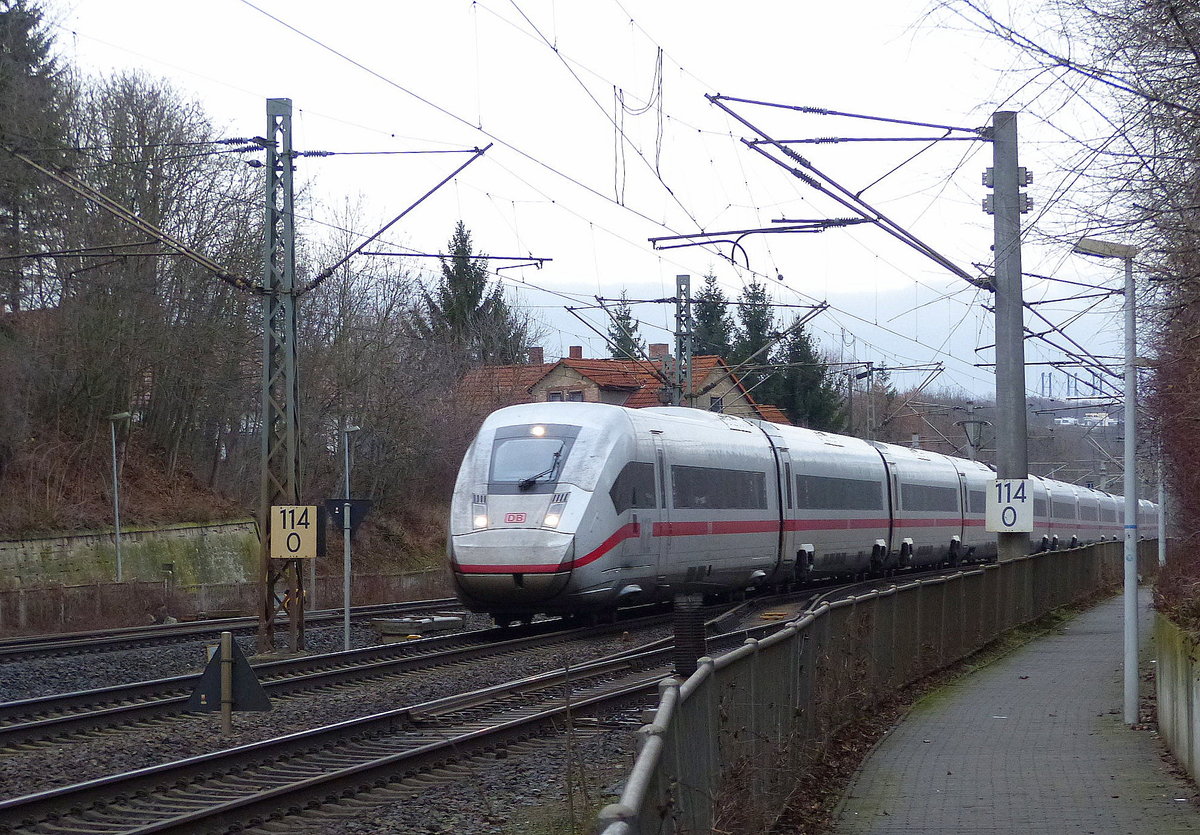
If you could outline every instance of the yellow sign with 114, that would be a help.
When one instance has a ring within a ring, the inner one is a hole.
[[[270,527],[271,545],[271,557],[275,559],[314,559],[317,555],[317,516],[318,508],[314,506],[282,506],[272,506]]]

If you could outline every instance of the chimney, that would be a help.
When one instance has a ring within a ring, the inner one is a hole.
[[[665,343],[654,343],[649,345],[648,351],[650,359],[662,359],[670,356],[669,353],[669,346]]]
[[[572,359],[578,360],[582,359],[582,346],[569,346],[569,358]]]
[[[538,346],[539,347],[531,347],[528,351],[528,364],[533,365],[540,365],[544,364],[544,355],[542,347]]]

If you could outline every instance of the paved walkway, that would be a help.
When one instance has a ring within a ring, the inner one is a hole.
[[[1121,661],[1122,649],[1121,600],[1118,596],[1078,616],[1061,628],[923,700],[873,751],[844,798],[835,834],[844,835],[899,833],[1081,833],[1148,835],[1200,832],[1200,809],[1191,786],[1171,774],[1160,757],[1161,743],[1150,731],[1127,729],[1121,721],[1122,689]],[[1147,593],[1142,596],[1143,655],[1151,651]]]

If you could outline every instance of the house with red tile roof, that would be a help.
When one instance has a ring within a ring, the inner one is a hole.
[[[636,408],[665,405],[670,399],[668,381],[672,378],[674,361],[665,344],[651,344],[646,360],[584,359],[581,346],[571,346],[567,356],[554,363],[544,363],[542,348],[531,349],[528,365],[487,366],[473,370],[464,378],[461,391],[473,404],[490,410],[517,403],[565,401],[597,402]],[[685,405],[750,418],[791,425],[786,415],[775,406],[756,403],[742,383],[722,358],[715,356],[695,356],[692,362],[692,392],[685,396]]]

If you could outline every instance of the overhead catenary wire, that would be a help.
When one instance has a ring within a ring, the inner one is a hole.
[[[869,324],[871,323],[867,320],[863,320],[863,321],[868,323]],[[906,336],[902,334],[900,334],[903,336]],[[913,343],[916,344],[920,344],[918,343]]]
[[[867,219],[889,234],[969,283],[980,286],[982,279],[972,275],[853,193],[816,168],[811,162],[786,146],[780,144],[761,129],[726,105],[725,101],[745,101],[740,99],[717,95],[708,95],[709,100],[805,170],[803,171],[791,166],[764,150],[762,145],[745,143],[751,148],[846,208]],[[793,109],[797,106],[786,106]]]
[[[489,137],[540,167],[570,182],[605,201],[619,205],[615,200],[518,147],[506,140],[420,95],[325,43],[255,5],[248,0],[239,1],[305,39],[443,114]],[[636,209],[626,205],[622,207],[636,216],[660,226],[670,229],[663,221],[655,219]],[[888,331],[906,340],[922,344],[908,335],[884,328]],[[843,311],[847,315],[878,328],[876,323]],[[725,258],[724,254],[717,252],[720,257]]]
[[[154,238],[166,246],[197,264],[220,280],[240,290],[258,293],[262,290],[256,284],[241,276],[232,273],[185,244],[176,240],[170,235],[82,181],[69,171],[56,166],[42,165],[9,145],[4,149],[19,160],[57,182],[91,203]]]
[[[475,149],[471,157],[377,231],[333,264],[325,268],[296,292],[298,296],[310,292],[330,277],[342,266],[365,249],[389,229],[402,219],[473,162],[481,157],[493,145],[489,145],[481,149]]]

